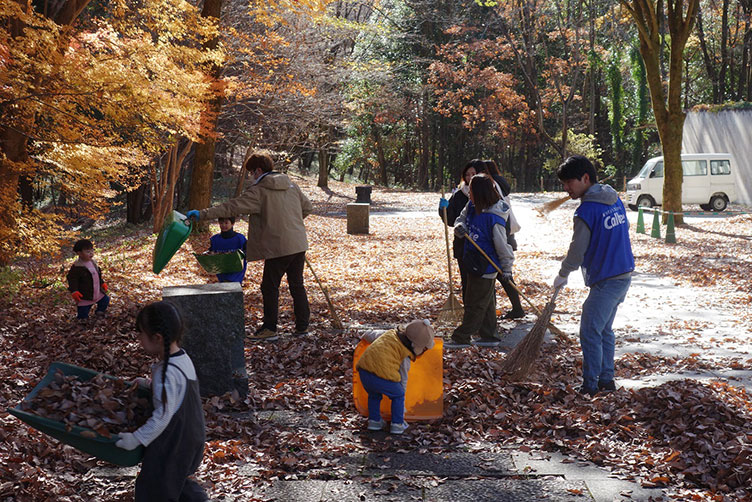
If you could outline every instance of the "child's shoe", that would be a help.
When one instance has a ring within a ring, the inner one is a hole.
[[[379,431],[383,429],[386,424],[384,420],[382,418],[378,421],[370,420],[369,418],[368,423],[368,430],[373,431]]]
[[[402,423],[391,423],[390,428],[390,433],[400,435],[404,433],[404,432],[408,427],[407,421]]]

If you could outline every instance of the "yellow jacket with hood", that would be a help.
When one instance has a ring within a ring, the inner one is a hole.
[[[415,356],[400,340],[395,329],[392,329],[385,332],[377,338],[365,350],[358,361],[356,368],[368,371],[386,380],[397,382],[401,382],[403,378],[400,371],[403,361],[407,358],[414,360]]]

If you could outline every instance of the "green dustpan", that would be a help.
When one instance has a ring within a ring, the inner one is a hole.
[[[240,251],[236,250],[231,252],[208,254],[201,254],[193,253],[199,263],[206,272],[210,274],[231,273],[239,272],[243,270],[243,258]]]
[[[103,460],[122,466],[133,466],[140,462],[144,453],[144,447],[140,446],[133,450],[124,450],[114,445],[119,439],[119,435],[113,435],[109,438],[99,435],[90,429],[76,426],[69,428],[62,422],[39,416],[25,411],[19,405],[14,408],[7,408],[8,412],[34,428],[51,436],[63,443]],[[60,362],[54,362],[50,366],[46,375],[23,400],[29,401],[44,388],[54,381],[55,372],[59,369],[65,375],[76,375],[80,380],[87,381],[100,373],[95,371]],[[144,389],[144,397],[151,397],[151,392]],[[84,432],[85,432],[96,437],[83,437]],[[103,375],[108,378],[116,378],[109,375]]]
[[[158,275],[173,256],[187,239],[192,229],[192,221],[177,211],[173,211],[167,215],[154,247],[153,258],[153,272]]]

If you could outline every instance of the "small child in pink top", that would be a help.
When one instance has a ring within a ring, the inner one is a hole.
[[[95,315],[104,316],[111,298],[106,294],[108,289],[101,274],[101,270],[93,259],[94,251],[92,242],[86,239],[81,239],[74,244],[73,251],[78,255],[78,259],[73,264],[67,275],[68,288],[74,301],[77,305],[77,319],[82,320],[88,318],[92,305],[97,304]]]

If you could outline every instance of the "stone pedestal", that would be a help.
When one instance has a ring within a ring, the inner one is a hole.
[[[349,203],[347,206],[347,234],[369,234],[369,220],[370,204],[362,203]]]
[[[201,396],[220,395],[236,389],[243,398],[248,394],[248,376],[245,368],[244,345],[245,330],[243,292],[238,282],[165,287],[162,292],[163,300],[170,302],[179,310],[185,326],[181,345],[191,357],[198,375]]]

